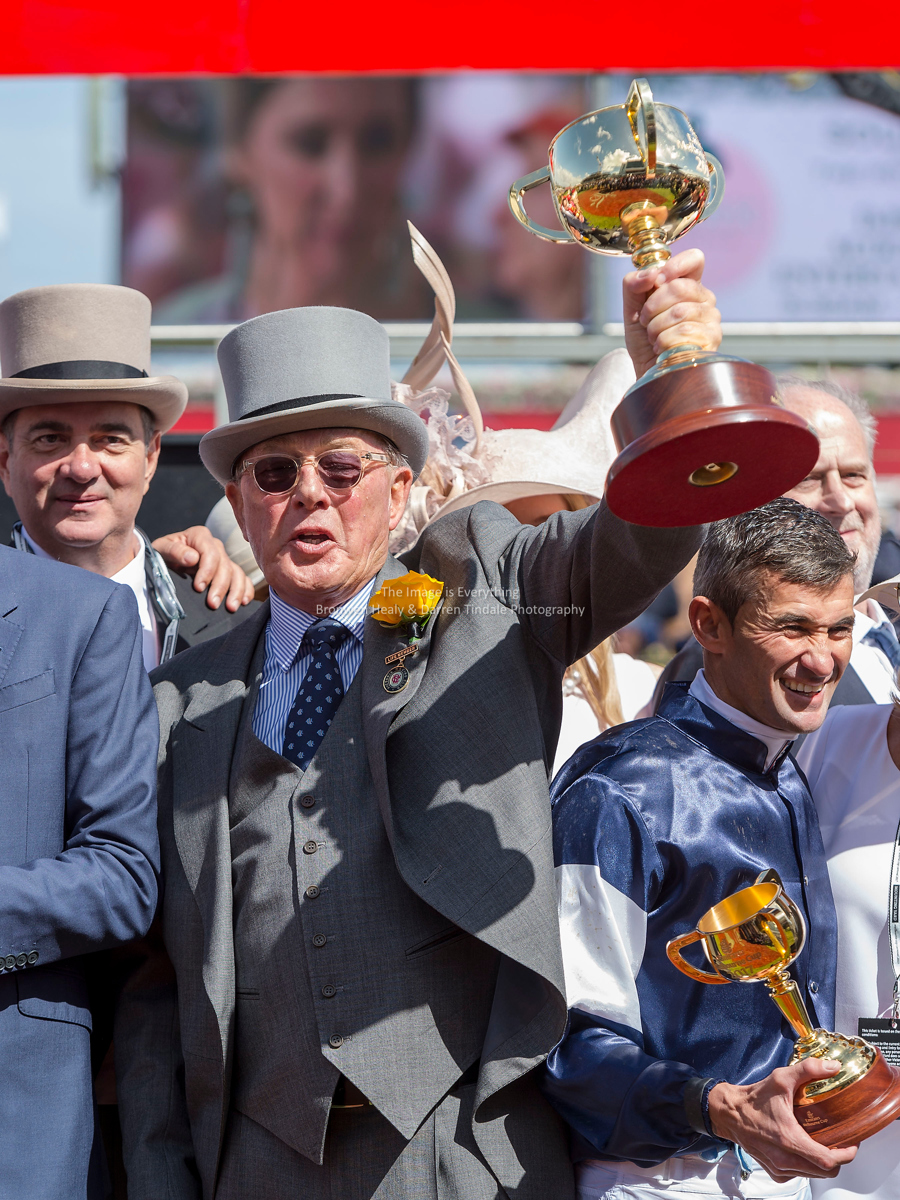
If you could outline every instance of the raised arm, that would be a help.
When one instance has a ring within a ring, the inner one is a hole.
[[[688,563],[702,541],[702,528],[652,529],[623,523],[602,504],[592,513],[559,513],[537,530],[523,529],[499,557],[496,585],[498,595],[512,596],[534,638],[555,658],[567,666],[643,611],[665,585]],[[663,267],[628,273],[623,285],[623,311],[627,348],[639,379],[655,362],[659,353],[678,344],[690,343],[715,351],[721,342],[721,323],[714,296],[702,283],[704,256],[698,249],[673,256]]]
[[[495,511],[489,524],[473,510],[469,535],[477,547],[494,594],[514,608],[531,635],[556,661],[568,666],[642,612],[669,581],[690,561],[702,542],[703,527],[660,529],[632,525],[618,519],[603,502],[586,510],[553,514],[540,527],[520,526],[511,515],[501,523]]]

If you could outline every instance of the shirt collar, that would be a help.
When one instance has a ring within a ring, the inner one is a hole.
[[[764,725],[741,711],[734,708],[719,698],[707,681],[702,667],[692,682],[689,692],[696,700],[763,744],[767,750],[763,770],[768,771],[774,761],[794,738],[785,736],[784,732]]]
[[[284,602],[270,586],[271,613],[269,626],[272,652],[280,668],[286,672],[295,661],[305,633],[321,617],[304,612]],[[327,615],[343,624],[358,641],[363,644],[369,601],[376,581],[374,577],[349,600]]]
[[[889,619],[883,609],[877,602],[870,598],[867,603],[867,612],[861,612],[857,607],[854,611],[853,641],[854,645],[862,641],[867,633],[885,623],[890,623]]]
[[[133,559],[117,573],[111,577],[112,581],[130,586],[134,590],[146,588],[145,559],[145,547],[141,540],[137,539],[138,545]]]
[[[121,570],[111,577],[112,581],[130,586],[135,591],[146,587],[145,570],[145,549],[143,541],[135,534],[135,556]],[[53,556],[48,553],[33,540],[23,525],[22,533],[29,546],[36,557],[52,560]]]

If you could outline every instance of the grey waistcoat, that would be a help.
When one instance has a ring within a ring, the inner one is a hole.
[[[321,1162],[331,1099],[339,1073],[346,1075],[407,1138],[480,1054],[489,1019],[499,955],[427,905],[404,883],[396,867],[375,794],[362,734],[361,681],[358,673],[313,761],[304,773],[258,740],[250,727],[256,690],[252,689],[243,708],[229,785],[237,1012],[232,1105],[313,1161]]]

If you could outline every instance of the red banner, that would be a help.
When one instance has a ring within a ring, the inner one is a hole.
[[[570,71],[834,70],[885,69],[897,66],[900,53],[900,6],[893,0],[876,0],[859,7],[835,0],[757,0],[748,4],[560,4],[466,0],[392,0],[390,4],[351,0],[336,4],[281,0],[154,0],[146,5],[127,0],[5,0],[0,41],[0,74],[74,73],[175,74],[193,73],[372,72],[421,73],[471,68]]]

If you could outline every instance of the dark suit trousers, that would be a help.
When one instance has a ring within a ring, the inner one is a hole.
[[[471,1134],[471,1115],[475,1086],[468,1084],[451,1092],[408,1142],[374,1108],[333,1110],[329,1121],[323,1165],[314,1164],[251,1119],[233,1110],[229,1117],[216,1200],[326,1200],[506,1200],[507,1194],[486,1166]]]

